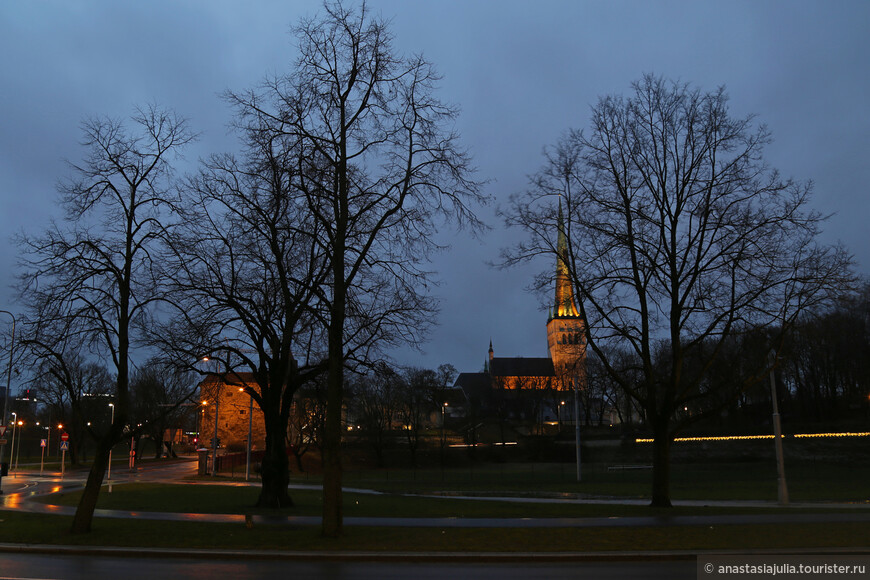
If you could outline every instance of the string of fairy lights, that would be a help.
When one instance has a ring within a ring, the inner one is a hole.
[[[724,436],[710,436],[674,438],[674,442],[740,441],[774,439],[774,434],[767,434],[765,435],[746,435]],[[860,437],[870,437],[870,432],[841,432],[837,433],[809,433],[801,434],[783,435],[783,438],[793,437],[797,439],[814,438],[837,438]],[[637,438],[635,443],[650,443],[654,442],[654,438]]]

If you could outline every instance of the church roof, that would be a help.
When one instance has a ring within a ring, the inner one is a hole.
[[[479,392],[491,389],[490,377],[487,373],[481,372],[476,373],[460,373],[454,383],[454,387],[460,388],[467,393]]]
[[[495,376],[543,377],[548,377],[555,376],[555,372],[552,360],[548,357],[541,358],[509,357],[495,357],[490,362],[490,375]]]

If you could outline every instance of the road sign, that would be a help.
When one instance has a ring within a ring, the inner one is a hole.
[[[69,434],[65,432],[61,434],[61,440],[65,442],[69,440]]]
[[[62,451],[67,451],[69,448],[69,442],[67,441],[62,441],[61,443],[61,447],[60,447]]]
[[[7,428],[7,426],[0,426],[0,438],[1,438],[5,435]]]
[[[45,448],[47,445],[47,440],[45,439],[41,439],[40,442],[40,447]]]

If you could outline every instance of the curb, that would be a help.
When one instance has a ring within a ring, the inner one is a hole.
[[[204,549],[171,549],[128,547],[80,546],[37,544],[7,544],[0,544],[0,553],[19,553],[61,555],[80,555],[125,558],[154,557],[180,559],[191,558],[197,559],[238,560],[338,561],[435,562],[531,562],[688,561],[704,557],[732,555],[748,556],[769,555],[870,555],[870,548],[863,547],[845,548],[827,548],[791,550],[741,550],[582,552],[372,552],[330,551],[311,552],[258,550],[235,551]]]

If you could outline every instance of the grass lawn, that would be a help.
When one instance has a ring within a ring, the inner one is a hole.
[[[337,540],[321,538],[319,527],[255,525],[251,530],[240,524],[156,521],[95,518],[92,533],[75,537],[67,533],[71,517],[0,511],[0,542],[241,550],[344,551],[393,551],[572,552],[642,550],[791,549],[835,547],[865,548],[870,533],[870,511],[866,522],[827,524],[587,528],[479,529],[399,528],[346,526],[344,536]],[[645,506],[527,503],[345,493],[345,516],[490,517],[595,517],[793,512],[797,510],[774,507],[762,509],[748,508],[682,507],[658,511]],[[457,472],[445,473],[444,481],[424,481],[420,470],[360,473],[344,481],[347,486],[402,490],[473,490],[504,493],[536,491],[641,495],[647,490],[649,473],[586,470],[584,483],[568,482],[553,466],[535,466],[534,483],[530,482],[532,474],[506,465],[475,471],[473,478],[461,478]],[[108,509],[213,513],[275,513],[251,509],[260,490],[256,487],[186,484],[126,484],[113,486],[112,494],[103,489],[97,507]],[[675,475],[675,498],[691,490],[686,482],[694,479],[707,493],[724,499],[769,497],[764,469],[741,469],[732,465],[688,466]],[[852,496],[870,474],[860,469],[826,472],[824,476],[838,478],[824,495],[819,487],[807,486],[806,496],[823,499]],[[291,490],[295,506],[279,512],[285,515],[320,515],[321,497],[320,490]],[[73,506],[78,503],[79,493],[46,496],[46,503]],[[317,484],[316,478],[307,478],[304,483]],[[440,474],[432,471],[427,475],[434,479]]]
[[[425,469],[363,470],[347,472],[344,478],[345,486],[376,489],[384,491],[410,491],[503,492],[522,493],[527,491],[641,498],[650,498],[652,473],[650,469],[614,470],[603,464],[583,465],[582,482],[576,482],[575,466],[569,464],[499,464],[459,469]],[[775,463],[740,462],[736,463],[676,463],[672,465],[672,500],[777,500],[777,477]],[[851,465],[828,462],[795,461],[785,466],[791,501],[843,501],[870,502],[870,465]],[[317,476],[295,475],[293,481],[297,483],[317,483]]]
[[[429,497],[414,497],[394,494],[378,495],[344,492],[344,515],[354,517],[382,517],[386,515],[402,517],[459,517],[472,518],[483,517],[506,518],[609,517],[757,513],[784,513],[798,511],[780,508],[685,507],[681,506],[669,509],[656,509],[645,506],[560,503],[527,503],[500,501],[482,501]],[[258,487],[181,484],[143,484],[114,485],[112,494],[103,488],[97,507],[103,509],[146,511],[237,514],[254,513],[306,516],[317,516],[321,514],[322,496],[320,490],[292,490],[291,495],[295,505],[277,512],[252,508],[259,494]],[[77,506],[81,492],[44,496],[38,500],[55,505]]]
[[[586,552],[737,549],[742,550],[841,547],[866,547],[866,538],[870,537],[870,523],[821,524],[733,526],[710,526],[611,528],[457,529],[420,528],[410,533],[408,529],[376,527],[346,527],[344,537],[337,539],[324,539],[317,527],[257,526],[247,530],[243,524],[216,524],[138,520],[96,519],[91,534],[71,536],[67,531],[71,523],[70,517],[0,511],[0,542],[93,546],[119,546],[185,549],[207,548],[229,550],[351,551],[388,552]]]

